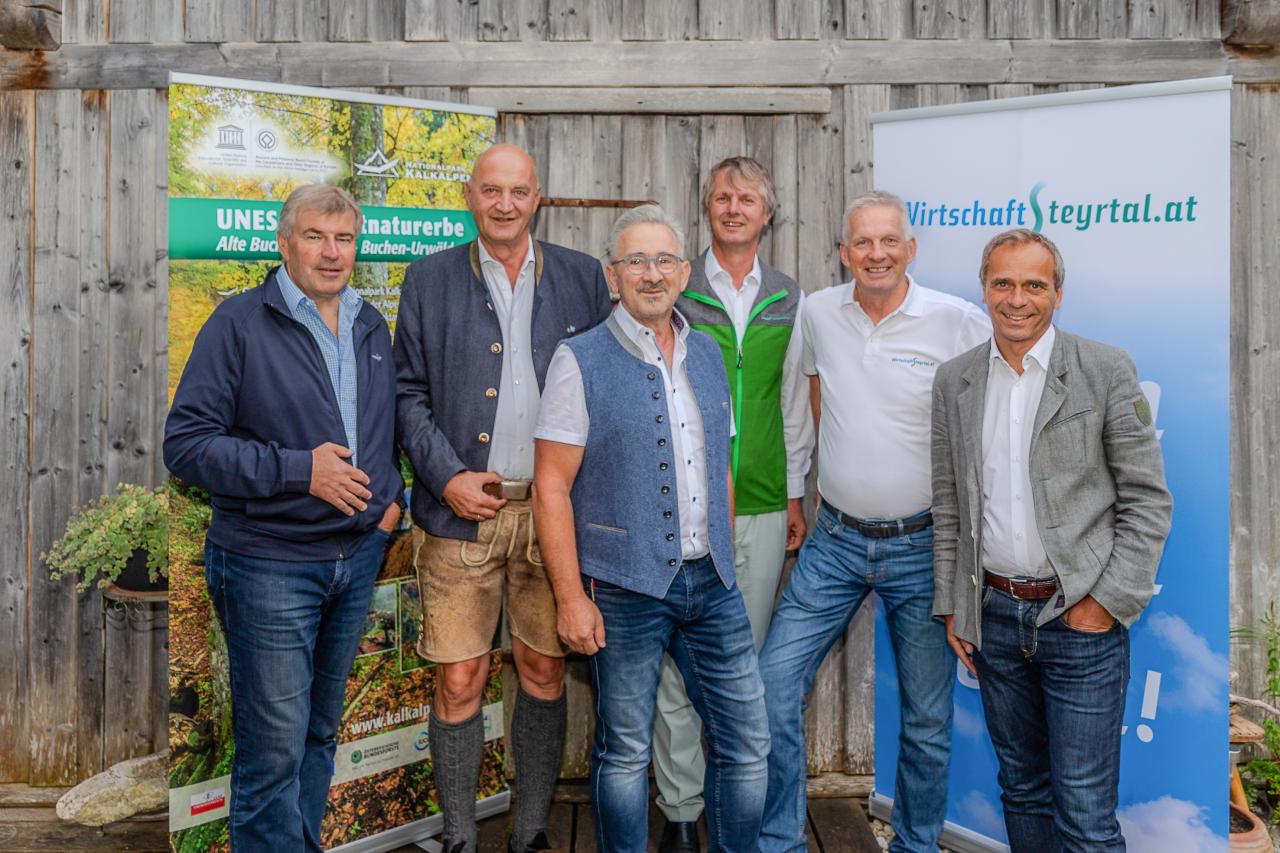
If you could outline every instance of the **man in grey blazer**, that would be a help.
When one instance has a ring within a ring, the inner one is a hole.
[[[1120,350],[1054,329],[1051,319],[1063,296],[1064,264],[1057,248],[1049,238],[1023,228],[997,234],[984,249],[979,278],[994,330],[992,340],[940,367],[934,381],[932,442],[935,588],[934,615],[944,619],[950,644],[979,683],[988,728],[997,755],[1006,829],[1013,852],[1125,850],[1116,812],[1121,723],[1129,674],[1129,629],[1147,604],[1170,523],[1172,506],[1151,413],[1130,358]]]

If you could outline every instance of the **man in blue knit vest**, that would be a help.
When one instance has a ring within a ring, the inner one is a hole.
[[[531,239],[530,226],[540,200],[536,168],[528,154],[512,145],[494,145],[478,157],[464,193],[480,234],[477,240],[416,261],[406,270],[394,349],[398,374],[397,435],[414,468],[411,508],[424,623],[417,647],[424,658],[439,664],[429,727],[434,776],[444,817],[445,853],[473,853],[476,849],[476,789],[485,741],[481,701],[489,670],[489,654],[504,602],[519,682],[510,736],[517,771],[513,828],[508,848],[514,853],[531,853],[550,848],[545,826],[559,767],[566,723],[563,648],[557,636],[555,604],[533,528],[529,490],[533,473],[533,435],[544,377],[559,340],[600,323],[610,312],[609,294],[599,261],[582,253]]]
[[[664,653],[672,657],[704,726],[708,747],[705,811],[711,850],[754,850],[764,803],[769,738],[752,632],[743,599],[735,584],[732,530],[733,490],[729,467],[732,427],[729,389],[719,348],[709,336],[692,330],[673,306],[691,275],[679,227],[658,205],[643,205],[620,216],[611,232],[608,276],[621,304],[605,324],[561,344],[549,369],[537,426],[534,514],[557,604],[559,635],[571,649],[589,655],[597,696],[591,784],[598,847],[603,851],[645,851],[647,843],[648,769],[658,682]]]

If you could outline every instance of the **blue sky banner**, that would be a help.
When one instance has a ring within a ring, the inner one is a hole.
[[[981,303],[978,273],[981,249],[989,238],[1009,227],[1029,227],[1055,240],[1067,267],[1062,307],[1055,317],[1058,327],[1120,347],[1132,355],[1154,414],[1175,506],[1174,521],[1150,605],[1132,631],[1132,659],[1122,738],[1119,815],[1130,853],[1210,853],[1227,850],[1228,490],[1230,223],[1229,184],[1230,78],[1213,78],[896,111],[874,116],[875,184],[904,198],[919,246],[912,273],[920,283]],[[994,754],[989,743],[976,682],[958,666],[952,765],[948,794],[948,846],[966,850],[1006,850]],[[897,683],[883,615],[876,622],[876,810],[884,810],[892,794],[898,730]]]

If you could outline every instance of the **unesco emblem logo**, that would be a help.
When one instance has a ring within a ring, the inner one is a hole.
[[[275,133],[267,129],[260,130],[256,137],[257,146],[264,151],[272,151],[276,149],[279,143],[278,138]]]

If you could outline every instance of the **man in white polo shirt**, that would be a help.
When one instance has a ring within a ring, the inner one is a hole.
[[[840,254],[854,281],[810,295],[801,313],[802,369],[809,377],[814,420],[818,433],[818,515],[775,613],[760,658],[772,743],[769,759],[769,789],[759,845],[764,852],[805,849],[806,750],[802,716],[819,665],[870,591],[878,593],[885,606],[898,670],[901,725],[890,852],[935,851],[945,812],[955,661],[943,625],[932,617],[933,589],[930,446],[932,381],[938,366],[990,338],[991,326],[983,310],[969,302],[919,286],[906,272],[917,251],[904,203],[891,193],[873,192],[856,197],[846,210]]]

